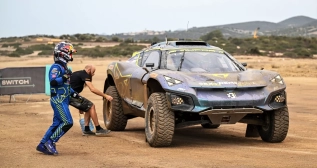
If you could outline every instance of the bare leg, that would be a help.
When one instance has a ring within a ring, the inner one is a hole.
[[[95,126],[98,126],[99,124],[99,123],[95,107],[95,105],[93,105],[90,109],[89,111],[84,114],[85,126],[89,126],[90,117],[92,119]]]

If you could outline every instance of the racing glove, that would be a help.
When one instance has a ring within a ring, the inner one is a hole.
[[[72,72],[70,68],[69,67],[66,71],[66,74],[70,76],[72,75]]]
[[[63,75],[62,80],[63,78],[63,82],[65,82],[69,79],[72,74],[71,68],[70,70],[69,68],[65,71],[67,72]]]
[[[69,78],[70,77],[66,74],[62,76],[63,82],[66,82]]]

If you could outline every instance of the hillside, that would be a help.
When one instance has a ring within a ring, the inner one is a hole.
[[[295,24],[295,22],[289,22],[288,21],[289,25],[294,25],[292,26],[287,26],[289,27],[284,29],[268,32],[270,33],[265,35],[272,35],[287,36],[296,37],[300,36],[311,37],[317,37],[317,20],[314,20],[314,21],[304,24],[306,22],[302,22],[302,25],[300,26],[294,26]]]
[[[298,27],[306,25],[312,22],[317,21],[317,20],[309,17],[303,16],[295,16],[297,17],[293,17],[282,21],[277,24],[289,27]]]
[[[265,35],[290,36],[317,36],[317,19],[312,18],[304,16],[296,16],[284,20],[280,22],[276,23],[265,21],[253,21],[247,22],[222,25],[189,28],[188,31],[184,30],[170,31],[160,31],[159,33],[153,32],[150,34],[146,32],[144,33],[122,33],[111,35],[105,36],[108,38],[115,36],[126,39],[127,38],[132,38],[136,40],[152,39],[154,36],[160,39],[164,39],[166,36],[169,38],[199,39],[203,35],[215,30],[220,30],[226,38],[230,37],[245,38],[252,37],[255,29],[260,28],[256,35],[262,36]]]

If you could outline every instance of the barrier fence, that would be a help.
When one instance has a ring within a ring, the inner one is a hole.
[[[26,94],[32,94],[45,93],[46,95],[50,95],[50,91],[49,80],[48,76],[51,65],[47,65],[44,67],[10,67],[2,69],[0,69],[0,95],[5,95]],[[11,100],[11,95],[10,97],[10,102]]]

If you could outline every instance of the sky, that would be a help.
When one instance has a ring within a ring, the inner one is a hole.
[[[137,32],[145,30],[153,30],[157,31],[170,30],[172,31],[194,27],[201,27],[252,21],[262,21],[279,22],[288,18],[301,15],[317,19],[317,0],[154,0],[56,0],[52,1],[42,0],[0,0],[0,37],[25,36],[39,34],[55,35],[83,33],[104,34],[110,35],[116,33]]]

